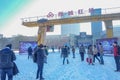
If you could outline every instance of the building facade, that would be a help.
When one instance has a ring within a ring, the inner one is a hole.
[[[98,21],[94,22],[91,22],[91,31],[94,39],[99,39],[101,37],[102,29],[102,21]],[[99,9],[95,9],[91,12],[91,16],[97,15],[101,15],[102,11],[101,13],[101,8],[97,8]]]
[[[87,47],[88,45],[93,44],[92,35],[87,35],[86,32],[80,32],[80,34],[76,36],[76,41],[77,39],[76,44],[77,46],[81,46],[82,44]]]
[[[61,35],[71,35],[69,34],[79,35],[80,29],[80,24],[79,23],[76,23],[72,24],[62,24],[61,27]],[[63,15],[62,18],[66,18],[71,17],[67,14],[69,13],[64,13],[64,17]]]
[[[114,26],[113,29],[113,36],[116,37],[120,37],[120,26]]]
[[[116,26],[113,26],[113,37],[117,37],[120,38],[120,25]],[[106,35],[106,31],[104,31],[106,30],[102,31],[102,38],[106,38],[107,36]]]

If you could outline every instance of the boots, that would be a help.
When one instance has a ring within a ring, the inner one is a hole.
[[[69,64],[69,60],[67,58],[67,64]]]

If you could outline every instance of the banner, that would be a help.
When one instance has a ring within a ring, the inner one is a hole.
[[[20,41],[19,44],[19,53],[22,54],[27,54],[28,47],[30,47],[31,46],[33,50],[35,50],[33,49],[37,46],[37,42],[35,41]]]
[[[118,41],[118,38],[106,38],[102,39],[98,39],[96,40],[97,44],[97,46],[100,42],[102,44],[103,48],[105,54],[113,54],[113,45],[114,41]]]

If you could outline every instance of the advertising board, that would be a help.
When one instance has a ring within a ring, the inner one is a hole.
[[[37,45],[37,42],[35,41],[20,41],[19,44],[19,53],[22,54],[27,54],[27,50],[29,46],[30,47],[31,46],[33,50]]]
[[[113,54],[113,45],[114,41],[118,41],[118,38],[105,38],[103,39],[97,39],[96,41],[97,45],[100,43],[102,43],[103,49],[105,54]]]

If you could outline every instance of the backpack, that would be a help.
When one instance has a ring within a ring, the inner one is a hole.
[[[118,55],[120,55],[120,46],[117,46],[118,50]]]

